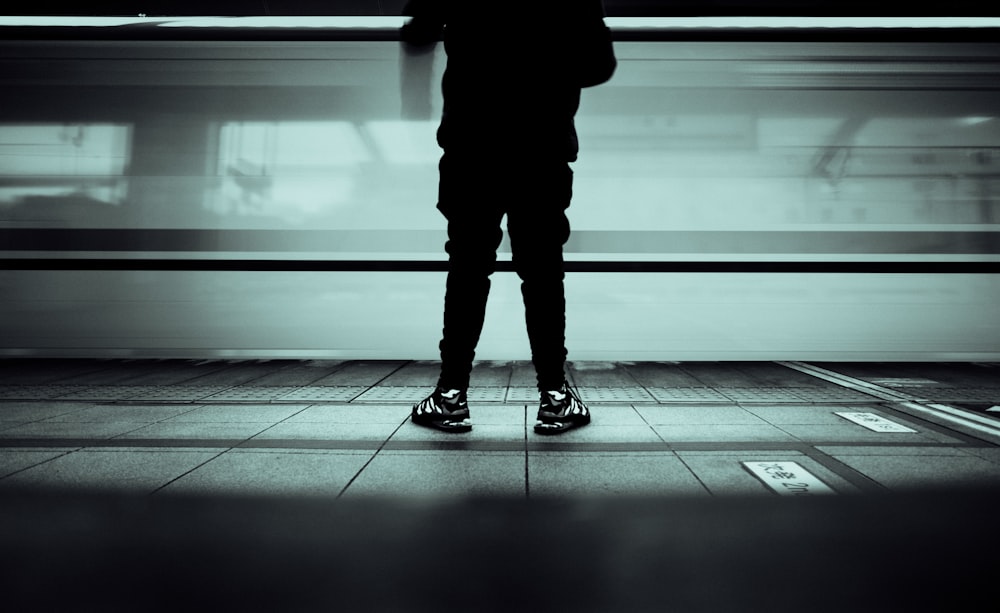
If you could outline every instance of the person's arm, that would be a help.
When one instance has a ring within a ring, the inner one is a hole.
[[[432,45],[440,40],[444,25],[444,0],[409,0],[402,11],[404,15],[412,18],[401,28],[401,38],[404,43],[417,46]]]
[[[410,0],[403,9],[403,14],[412,18],[401,28],[401,72],[400,79],[402,106],[401,112],[402,118],[412,120],[430,120],[432,112],[432,104],[431,81],[436,43],[441,39],[444,22],[442,0]]]
[[[577,73],[577,82],[582,87],[592,87],[609,81],[616,70],[617,62],[614,51],[611,33],[603,21],[606,14],[601,0],[587,0],[585,5],[581,4],[579,40],[574,51],[578,56]]]

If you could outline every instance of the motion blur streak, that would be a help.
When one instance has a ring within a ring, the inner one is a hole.
[[[443,272],[370,271],[372,261],[444,262],[444,219],[435,211],[438,151],[434,143],[443,55],[407,61],[394,40],[193,40],[0,40],[0,238],[0,333],[4,355],[333,357],[434,359],[439,330]],[[1000,264],[1000,44],[993,42],[879,40],[713,40],[710,27],[704,40],[617,42],[619,69],[609,85],[586,91],[578,117],[580,139],[567,259],[572,262],[802,262],[815,264],[816,273],[748,273],[574,272],[567,279],[571,359],[989,360],[1000,356],[1000,275],[975,272],[905,274],[837,272],[836,263]],[[525,359],[521,302],[514,275],[497,273],[479,358]],[[173,270],[73,270],[77,257],[117,261],[156,258],[177,262]],[[185,270],[189,259],[282,262],[271,271]],[[295,260],[357,262],[356,271],[323,272],[295,270]],[[65,261],[49,270],[18,269],[23,257]],[[631,34],[657,28],[636,21]]]

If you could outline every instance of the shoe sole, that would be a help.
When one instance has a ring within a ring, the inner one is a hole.
[[[580,428],[590,424],[590,420],[589,416],[584,420],[572,420],[565,422],[558,422],[562,425],[559,427],[554,427],[554,423],[547,427],[537,424],[533,427],[536,434],[549,436],[554,435],[558,435],[574,429]]]
[[[444,421],[422,420],[411,414],[411,420],[414,424],[444,432],[451,433],[466,433],[472,430],[472,424],[452,423],[447,423]]]

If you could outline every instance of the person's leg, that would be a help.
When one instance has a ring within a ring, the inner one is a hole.
[[[508,210],[508,224],[516,270],[521,279],[528,333],[539,388],[540,402],[535,432],[539,434],[557,434],[589,424],[591,420],[589,409],[566,381],[564,367],[567,354],[565,346],[565,318],[564,265],[562,249],[570,234],[569,222],[565,214],[572,197],[572,172],[566,162],[532,165],[527,173],[530,195]]]
[[[414,405],[411,415],[412,422],[447,432],[468,432],[472,427],[467,399],[467,392],[475,351],[482,329],[490,286],[490,276],[496,268],[496,250],[502,238],[500,224],[504,213],[490,189],[488,165],[471,163],[473,156],[444,155],[441,160],[438,208],[448,221],[448,240],[445,247],[449,257],[449,268],[446,283],[442,339],[439,344],[442,366],[436,389],[426,398]]]
[[[487,165],[473,161],[470,156],[446,155],[442,157],[440,166],[439,209],[448,221],[448,240],[445,247],[449,257],[449,270],[446,283],[442,339],[439,345],[442,363],[442,368],[438,386],[443,389],[467,389],[476,347],[482,331],[490,285],[490,277],[496,267],[496,250],[502,240],[500,225],[504,212],[493,197],[494,189],[490,177],[492,170]]]
[[[570,225],[565,213],[572,196],[572,171],[566,162],[536,162],[524,169],[522,179],[525,190],[520,200],[509,207],[508,228],[512,246],[514,267],[522,282],[521,289],[524,302],[526,324],[539,390],[560,390],[565,380],[564,366],[567,355],[565,344],[565,310],[563,246],[570,236]]]

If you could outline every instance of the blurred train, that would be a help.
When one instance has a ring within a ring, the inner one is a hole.
[[[347,358],[435,359],[437,355],[445,272],[444,220],[435,209],[443,48],[416,59],[401,52],[397,34],[402,17],[0,18],[0,356]],[[585,91],[577,122],[581,145],[570,217],[574,233],[567,247],[568,346],[572,360],[1000,360],[1000,20],[989,18],[835,18],[610,17],[620,67],[611,83]],[[517,279],[504,262],[494,281],[479,359],[498,360],[529,358]]]

